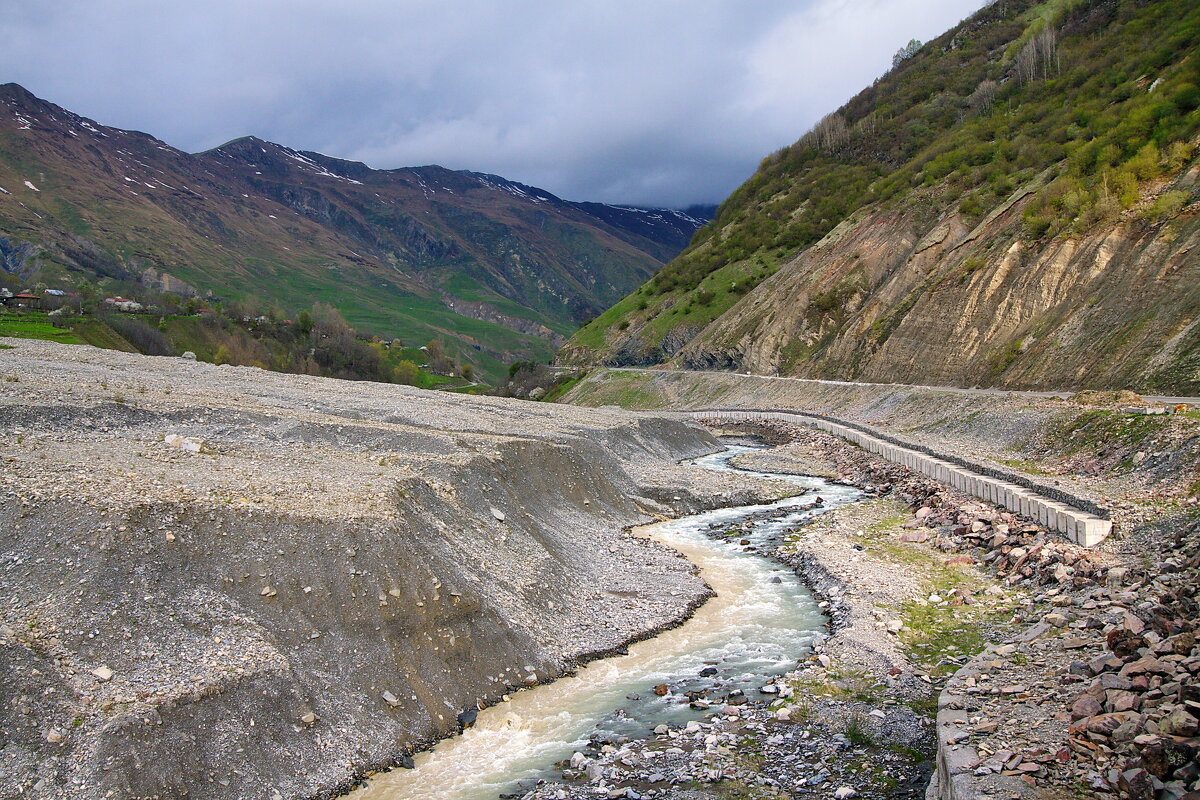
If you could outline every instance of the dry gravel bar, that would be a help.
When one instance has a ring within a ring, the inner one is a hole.
[[[709,591],[676,553],[625,532],[649,517],[775,497],[777,488],[676,463],[717,449],[718,443],[696,424],[647,414],[451,395],[383,384],[347,382],[25,340],[2,340],[0,370],[0,798],[297,798],[335,795],[363,772],[403,761],[406,753],[458,729],[458,713],[494,701],[511,689],[559,676],[582,661],[677,624]]]

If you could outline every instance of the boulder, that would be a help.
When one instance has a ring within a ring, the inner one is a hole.
[[[1177,707],[1159,723],[1159,731],[1170,735],[1188,738],[1196,736],[1200,729],[1200,720],[1190,712],[1188,708],[1182,705]]]

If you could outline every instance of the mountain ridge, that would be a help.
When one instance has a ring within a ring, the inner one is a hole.
[[[688,215],[565,201],[544,190],[488,174],[451,170],[435,165],[378,170],[363,164],[243,136],[198,154],[188,154],[145,133],[108,127],[42,99],[14,83],[0,87],[0,259],[5,270],[31,282],[67,287],[83,279],[189,290],[243,302],[276,305],[292,313],[319,300],[333,303],[359,330],[419,342],[436,336],[495,375],[512,359],[548,357],[557,340],[622,296],[685,245],[700,221]]]
[[[1195,395],[1200,389],[1200,55],[1200,8],[1183,0],[1115,1],[1009,0],[991,4],[907,57],[794,143],[764,158],[757,172],[730,197],[684,252],[645,284],[574,335],[557,357],[562,362],[714,368],[793,377],[1028,389],[1129,388],[1160,394]]]

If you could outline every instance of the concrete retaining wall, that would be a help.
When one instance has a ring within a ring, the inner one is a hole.
[[[853,426],[821,417],[794,412],[724,410],[694,411],[692,416],[699,421],[753,422],[770,420],[810,425],[852,442],[868,451],[921,473],[942,483],[1031,519],[1085,547],[1095,546],[1106,538],[1112,530],[1111,521],[1064,501],[1061,497],[1052,499],[1026,486],[981,473],[939,457],[891,442],[863,430],[861,426]]]

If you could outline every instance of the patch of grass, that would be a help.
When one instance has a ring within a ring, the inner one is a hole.
[[[696,790],[702,788],[706,795],[717,800],[782,800],[788,796],[780,791],[758,784],[750,784],[738,779],[731,779],[712,784],[695,785]]]
[[[851,744],[858,746],[873,746],[875,743],[868,730],[864,716],[861,712],[853,712],[847,719],[844,734]]]
[[[957,665],[941,663],[949,659],[973,655],[982,650],[987,643],[986,630],[1007,618],[1007,612],[997,610],[989,597],[969,605],[953,606],[946,602],[938,605],[922,598],[903,604],[899,616],[905,627],[898,636],[909,657],[932,675],[945,675],[957,670]],[[924,547],[901,542],[892,535],[908,520],[907,515],[890,515],[867,527],[858,541],[866,551],[881,559],[904,567],[909,574],[920,579],[924,596],[935,594],[946,599],[954,589],[975,597],[988,583],[971,570],[946,564],[940,555]]]
[[[28,312],[24,313],[0,315],[0,337],[7,337],[46,340],[69,344],[84,344],[83,340],[70,329],[55,327],[46,313],[38,312]]]
[[[1035,462],[1027,460],[1015,459],[997,459],[998,463],[1008,466],[1025,473],[1034,475],[1047,476],[1054,474],[1043,469]]]
[[[973,655],[984,648],[988,642],[978,625],[964,619],[963,607],[957,608],[927,604],[908,603],[904,608],[901,616],[906,628],[900,632],[900,639],[912,657],[934,675],[949,675],[958,669],[957,665],[940,663],[947,659]]]
[[[594,407],[605,405],[616,405],[624,408],[645,409],[661,408],[667,404],[667,398],[645,387],[652,380],[652,376],[635,373],[605,371],[602,380],[589,381],[582,392],[572,397],[572,403]]]
[[[782,374],[791,374],[797,366],[803,363],[817,349],[817,345],[808,343],[801,339],[793,339],[781,348],[779,356],[780,370]]]
[[[462,394],[477,395],[486,395],[493,387],[486,384],[476,384],[458,387],[446,388],[445,391]]]
[[[792,697],[780,702],[784,705],[794,708],[802,702],[806,708],[811,699],[830,699],[855,700],[866,703],[878,703],[881,699],[876,687],[876,679],[863,670],[851,670],[841,671],[829,670],[824,679],[809,675],[802,675],[789,681],[794,691]]]
[[[790,720],[800,722],[810,720],[813,716],[813,711],[811,699],[808,695],[792,695],[790,706]]]
[[[917,714],[929,718],[935,717],[938,709],[938,698],[937,693],[931,693],[918,697],[908,702],[907,705]]]
[[[558,383],[542,398],[544,402],[555,402],[569,391],[583,379],[583,376],[568,378]]]
[[[1089,410],[1069,418],[1055,426],[1047,435],[1048,443],[1070,455],[1086,450],[1094,450],[1114,444],[1130,447],[1139,445],[1148,438],[1161,432],[1172,423],[1170,415],[1156,415],[1124,414],[1108,410]]]
[[[905,514],[893,514],[880,519],[867,528],[867,532],[877,533],[892,530],[898,528],[908,521],[908,516]]]
[[[74,321],[72,328],[76,334],[86,344],[102,348],[134,353],[139,351],[127,340],[121,336],[103,321],[95,318],[86,318]]]
[[[912,567],[922,568],[928,566],[932,561],[931,554],[913,546],[897,541],[885,532],[889,528],[878,528],[874,531],[868,529],[868,533],[875,533],[875,536],[863,536],[859,541],[866,551],[885,560]]]

